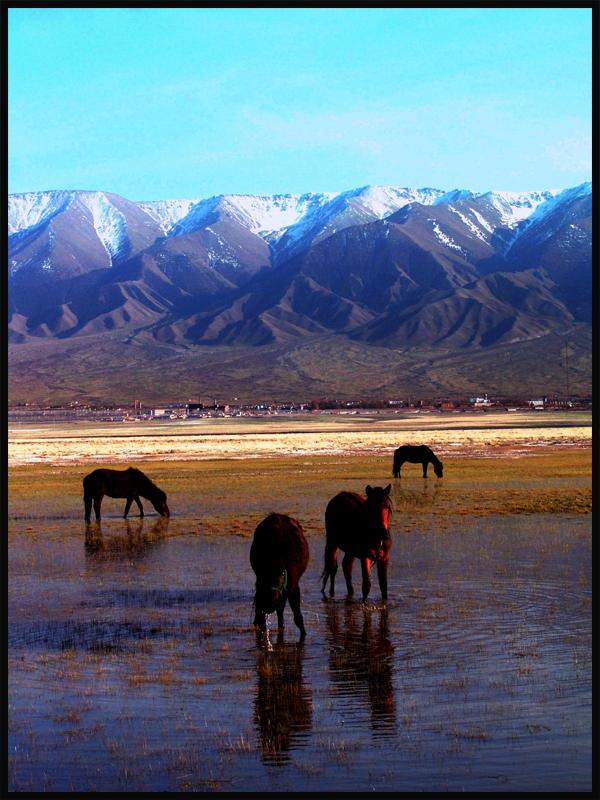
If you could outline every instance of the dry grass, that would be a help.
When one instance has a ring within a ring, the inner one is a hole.
[[[40,463],[61,464],[115,463],[162,460],[172,461],[230,458],[240,459],[267,457],[334,455],[340,457],[371,454],[387,455],[391,459],[394,447],[409,442],[430,444],[442,458],[448,455],[471,453],[493,454],[505,448],[516,453],[541,445],[566,446],[591,444],[591,414],[586,412],[540,413],[502,413],[437,414],[412,414],[357,416],[349,415],[292,417],[203,419],[173,423],[73,423],[25,425],[10,425],[8,440],[9,466]]]
[[[395,511],[393,527],[401,520],[406,531],[423,515],[433,515],[441,519],[454,515],[590,513],[592,508],[591,469],[591,448],[544,450],[517,457],[488,458],[459,456],[445,459],[445,477],[439,480],[432,476],[423,481],[417,465],[410,465],[403,479],[391,479],[388,459],[377,455],[340,458],[329,456],[284,457],[233,461],[226,459],[199,461],[156,461],[138,464],[168,493],[172,516],[167,535],[185,531],[208,535],[225,532],[249,538],[259,521],[273,509],[298,517],[308,532],[322,529],[324,508],[328,499],[342,489],[362,492],[367,484],[382,485],[392,481]],[[68,518],[82,514],[81,479],[87,469],[74,465],[54,466],[36,464],[11,468],[9,487],[9,518],[47,517]],[[122,501],[106,499],[103,514],[114,516],[122,512]],[[157,519],[149,516],[146,526]]]

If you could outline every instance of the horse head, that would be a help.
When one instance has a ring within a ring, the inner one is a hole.
[[[439,478],[443,477],[443,465],[441,461],[437,461],[439,462],[433,464],[434,471],[435,475]]]
[[[385,539],[389,537],[389,516],[392,511],[392,503],[390,498],[391,484],[384,488],[367,486],[365,491],[367,499],[364,508],[367,519],[369,557],[375,559],[379,557]]]
[[[170,517],[170,512],[169,508],[167,504],[167,498],[166,493],[161,490],[157,488],[150,499],[155,509],[161,516],[166,517]]]
[[[287,589],[287,572],[285,569],[273,579],[263,577],[257,579],[255,600],[257,610],[262,613],[269,614],[275,610],[280,600],[281,596]]]

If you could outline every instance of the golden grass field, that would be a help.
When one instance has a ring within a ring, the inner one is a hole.
[[[463,414],[406,414],[394,416],[364,415],[324,415],[300,417],[232,418],[169,422],[113,423],[98,424],[85,422],[10,426],[8,434],[8,463],[10,467],[28,463],[77,464],[155,460],[198,460],[220,458],[249,458],[283,456],[388,454],[390,458],[395,447],[408,443],[427,443],[442,457],[453,454],[483,455],[518,454],[542,447],[587,447],[591,445],[591,413],[566,412],[488,413]]]
[[[367,483],[377,485],[394,484],[393,495],[397,510],[423,515],[591,512],[591,429],[588,415],[489,415],[482,417],[423,417],[406,420],[364,420],[339,417],[296,420],[213,420],[162,426],[141,424],[30,426],[9,432],[9,492],[11,513],[21,515],[43,500],[55,518],[80,512],[82,477],[100,463],[117,468],[132,464],[144,470],[168,495],[174,521],[199,517],[204,531],[228,529],[249,536],[264,514],[275,509],[299,517],[308,530],[321,528],[325,502],[342,488],[362,492]],[[445,463],[444,479],[437,480],[433,473],[423,481],[420,465],[405,465],[401,480],[391,479],[392,454],[395,445],[406,441],[431,443]],[[121,512],[121,501],[106,499],[103,514]]]

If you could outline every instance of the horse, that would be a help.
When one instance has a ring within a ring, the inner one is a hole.
[[[299,580],[305,571],[309,560],[309,548],[300,523],[296,520],[284,514],[271,513],[256,527],[250,551],[250,563],[256,577],[254,625],[263,633],[266,629],[266,615],[276,610],[279,630],[284,628],[283,612],[288,598],[293,614],[294,621],[300,631],[300,641],[304,640],[306,633],[300,607],[300,595]]]
[[[443,464],[428,446],[424,445],[405,445],[398,448],[394,451],[393,466],[393,477],[400,478],[400,471],[403,463],[407,462],[415,464],[420,463],[423,469],[423,478],[427,478],[427,472],[428,464],[432,463],[435,474],[439,478],[443,477]]]
[[[123,517],[126,518],[132,503],[134,499],[140,511],[140,517],[145,516],[140,500],[140,496],[149,500],[160,515],[166,517],[170,516],[166,493],[160,489],[139,469],[131,468],[122,471],[118,470],[100,468],[93,471],[83,478],[85,521],[89,523],[93,503],[96,519],[101,520],[100,511],[102,500],[105,495],[115,498],[127,498]]]
[[[353,596],[352,569],[355,558],[360,558],[362,571],[362,599],[365,603],[371,588],[370,572],[373,563],[377,563],[377,571],[382,600],[387,600],[387,573],[391,543],[391,537],[389,531],[389,515],[393,509],[390,498],[391,483],[386,488],[366,486],[366,497],[354,492],[342,491],[330,500],[325,512],[326,542],[324,556],[324,569],[321,577],[323,581],[321,590],[324,595],[327,580],[330,579],[330,597],[334,597],[334,586],[337,569],[337,553],[340,548],[345,554],[342,563],[349,598]]]

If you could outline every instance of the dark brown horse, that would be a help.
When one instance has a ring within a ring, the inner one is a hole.
[[[427,478],[427,472],[428,464],[432,463],[435,474],[439,478],[443,477],[443,464],[428,446],[424,445],[406,445],[398,448],[394,451],[393,468],[393,475],[396,479],[401,477],[400,472],[402,465],[406,462],[417,464],[421,464],[423,469],[423,478]]]
[[[276,611],[280,630],[284,628],[283,611],[288,598],[294,616],[294,620],[300,631],[302,641],[305,637],[306,633],[300,608],[300,596],[299,579],[305,571],[309,560],[309,548],[300,523],[284,514],[271,513],[256,528],[250,551],[250,563],[256,575],[255,608],[254,623],[262,633],[266,628],[266,615]]]
[[[102,500],[105,495],[114,498],[126,498],[126,503],[123,515],[125,519],[134,500],[140,510],[140,517],[145,516],[140,500],[140,496],[150,501],[158,513],[163,516],[170,516],[166,493],[160,489],[142,472],[134,467],[122,471],[118,470],[99,468],[83,478],[85,521],[90,522],[92,503],[97,521],[101,519],[100,511]]]
[[[363,603],[367,599],[371,586],[370,572],[373,563],[377,562],[377,570],[382,599],[387,600],[387,571],[391,546],[391,537],[389,531],[389,515],[393,507],[389,496],[391,488],[390,483],[386,488],[366,486],[366,497],[352,492],[343,491],[330,500],[325,511],[326,537],[322,591],[324,595],[328,578],[330,581],[330,596],[334,597],[334,586],[337,569],[337,553],[340,548],[345,554],[342,563],[349,598],[354,594],[351,577],[355,557],[361,560]]]

